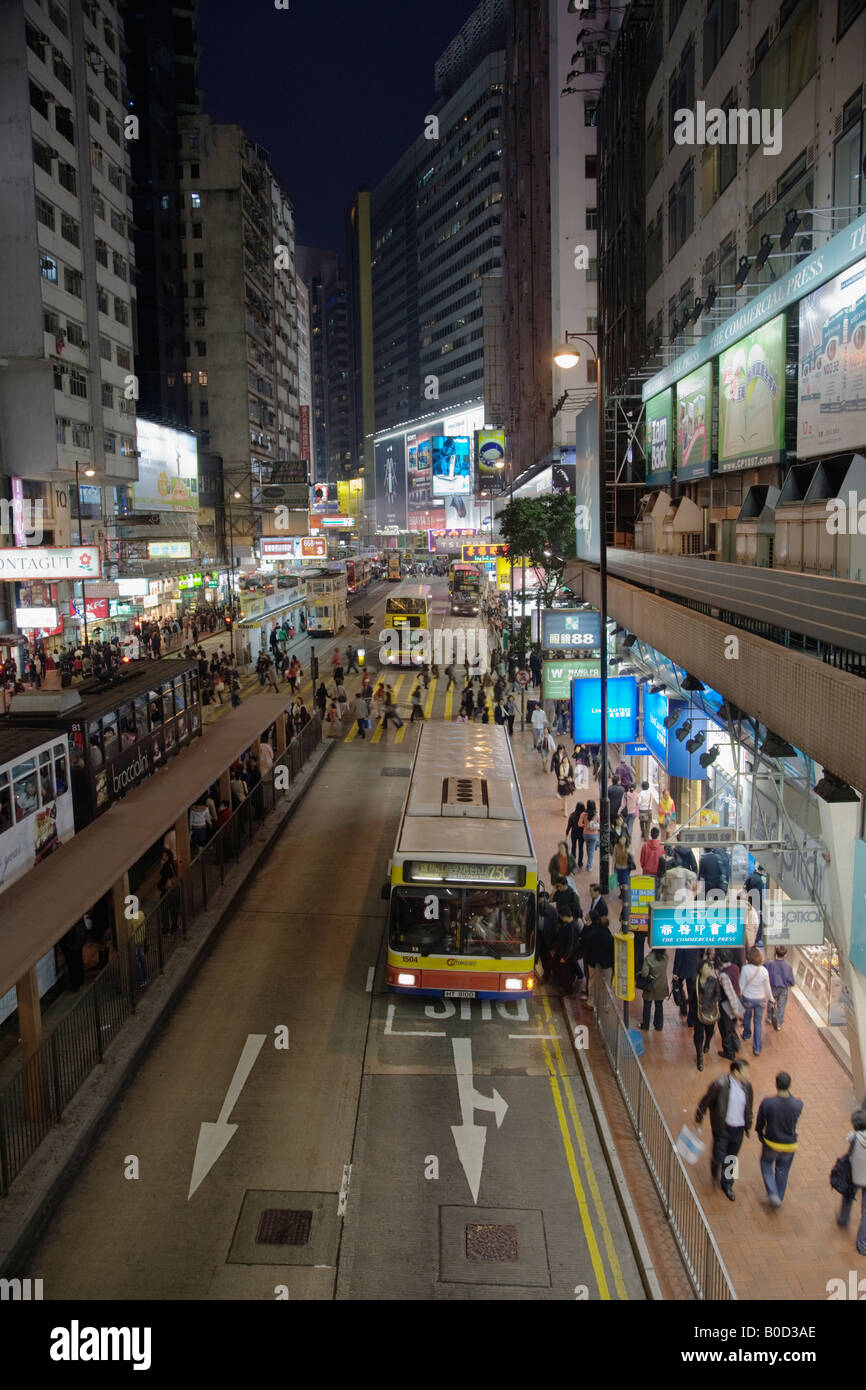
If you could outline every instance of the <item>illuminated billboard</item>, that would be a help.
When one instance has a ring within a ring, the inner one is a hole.
[[[862,449],[866,427],[866,258],[800,301],[799,314],[799,359],[797,433],[799,455],[808,456]]]
[[[786,342],[785,315],[781,314],[744,337],[719,355],[719,472],[781,462],[785,456],[784,426]]]
[[[471,491],[471,467],[470,440],[468,436],[440,435],[432,437],[433,496],[440,497],[467,496]]]
[[[651,487],[670,484],[673,476],[673,419],[672,389],[668,388],[646,403],[646,484]]]
[[[138,457],[138,478],[131,486],[133,510],[173,512],[194,512],[198,510],[198,475],[197,442],[194,435],[138,417],[136,424]]]
[[[337,483],[316,483],[311,490],[311,512],[315,514],[336,513],[340,510],[337,487]]]
[[[476,445],[476,459],[479,478],[488,480],[504,473],[505,461],[505,431],[500,429],[480,429],[475,433]]]
[[[417,507],[426,505],[432,497],[433,469],[432,448],[434,436],[442,436],[445,427],[441,422],[424,431],[411,432],[406,435],[407,469],[410,506]]]
[[[677,465],[676,474],[678,479],[692,479],[709,476],[711,471],[712,451],[713,366],[709,362],[676,384],[677,415]]]

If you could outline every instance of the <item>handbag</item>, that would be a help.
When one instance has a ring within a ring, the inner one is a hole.
[[[831,1188],[849,1201],[855,1196],[855,1190],[851,1160],[852,1144],[848,1151],[836,1160],[831,1171],[829,1179]]]
[[[682,983],[678,981],[673,985],[671,993],[675,1006],[680,1010],[684,1008],[686,1004],[685,994]]]
[[[688,1125],[684,1124],[677,1139],[676,1148],[681,1157],[691,1165],[695,1165],[705,1151],[706,1145]]]

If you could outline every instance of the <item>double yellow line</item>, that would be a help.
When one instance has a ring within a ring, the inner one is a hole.
[[[586,1183],[599,1227],[617,1298],[626,1301],[628,1296],[613,1238],[606,1215],[571,1083],[559,1041],[543,1039],[543,1048],[553,1100],[567,1162],[600,1298],[608,1301],[612,1297],[585,1187],[568,1123],[570,1118],[579,1151]],[[548,997],[542,997],[546,1033],[551,1033],[553,1017]]]

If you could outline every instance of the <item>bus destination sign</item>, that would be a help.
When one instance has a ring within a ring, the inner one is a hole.
[[[524,865],[470,862],[418,861],[408,860],[403,865],[403,880],[408,883],[433,883],[440,882],[459,883],[504,884],[512,886],[523,886],[526,881],[526,870]]]

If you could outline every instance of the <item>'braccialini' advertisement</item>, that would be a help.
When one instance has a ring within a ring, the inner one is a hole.
[[[799,313],[798,451],[803,457],[862,448],[866,423],[866,259],[863,259],[801,301]]]
[[[677,383],[677,479],[692,479],[709,476],[711,469],[712,408],[713,375],[712,364],[708,363]]]
[[[719,355],[719,471],[727,471],[781,462],[784,458],[785,357],[785,315],[782,314],[741,339]]]

